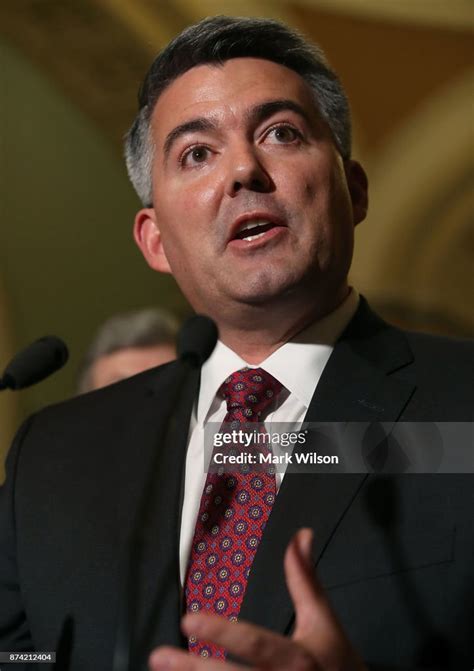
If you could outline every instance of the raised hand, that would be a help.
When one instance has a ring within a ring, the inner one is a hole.
[[[151,654],[149,661],[149,671],[219,671],[226,665],[226,671],[244,671],[250,668],[254,671],[366,671],[366,667],[352,647],[336,617],[319,583],[315,577],[311,558],[312,530],[303,528],[297,532],[288,545],[284,560],[286,581],[295,608],[296,620],[294,632],[291,637],[285,637],[255,625],[244,622],[232,623],[222,617],[200,613],[183,616],[182,629],[185,634],[223,646],[228,652],[242,660],[244,664],[201,658],[171,647],[160,647]]]

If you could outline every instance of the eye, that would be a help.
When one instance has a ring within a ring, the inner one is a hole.
[[[183,167],[187,167],[204,163],[209,157],[210,151],[206,146],[202,145],[194,145],[196,146],[187,149],[180,157],[179,162]]]
[[[301,138],[301,133],[297,129],[292,126],[285,124],[280,124],[273,127],[266,133],[265,139],[273,140],[277,143],[284,144],[288,144],[292,143]]]

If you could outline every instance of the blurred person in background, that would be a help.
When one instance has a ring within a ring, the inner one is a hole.
[[[158,308],[148,308],[115,315],[106,320],[98,330],[85,355],[79,370],[77,389],[80,394],[100,388],[176,359],[176,349],[175,342],[179,326],[178,320],[170,313]]]

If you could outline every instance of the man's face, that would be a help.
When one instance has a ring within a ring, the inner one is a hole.
[[[176,355],[175,347],[171,344],[163,343],[163,344],[144,347],[131,347],[118,350],[110,354],[102,356],[95,361],[91,368],[89,375],[89,384],[88,391],[109,385],[175,359]]]
[[[309,86],[293,71],[270,61],[250,58],[228,60],[223,66],[203,65],[189,70],[170,85],[159,98],[152,116],[152,129],[155,146],[153,174],[153,208],[140,211],[135,222],[135,237],[149,264],[161,272],[172,272],[185,295],[196,310],[213,316],[243,304],[266,304],[298,293],[323,297],[339,294],[345,283],[352,256],[354,225],[365,217],[366,183],[362,169],[353,162],[344,163],[336,149],[328,127],[317,112]]]

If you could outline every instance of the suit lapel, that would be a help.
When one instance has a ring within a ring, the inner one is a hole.
[[[136,634],[134,647],[143,652],[158,644],[182,645],[179,623],[181,615],[181,592],[179,576],[179,533],[183,491],[183,477],[188,434],[182,427],[189,427],[192,409],[199,385],[199,371],[188,373],[178,402],[176,392],[180,375],[177,363],[164,370],[160,370],[153,374],[145,390],[134,401],[135,405],[127,410],[130,414],[131,435],[121,437],[122,452],[120,460],[122,490],[118,506],[118,519],[120,532],[122,558],[129,553],[132,546],[132,585],[128,599]],[[134,668],[140,668],[141,660],[135,660]],[[133,526],[140,531],[131,538]],[[142,522],[138,525],[134,522],[137,518]]]
[[[240,617],[282,633],[288,632],[294,616],[292,603],[286,588],[283,567],[283,558],[288,542],[299,527],[312,527],[315,533],[314,548],[315,567],[319,563],[332,536],[368,477],[363,474],[328,475],[305,473],[286,473],[273,510],[253,564]],[[413,393],[413,385],[389,375],[412,361],[412,356],[403,334],[385,324],[371,312],[362,298],[358,311],[336,345],[319,381],[305,419],[308,422],[395,422]],[[309,444],[305,449],[315,451]]]

